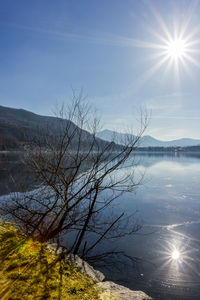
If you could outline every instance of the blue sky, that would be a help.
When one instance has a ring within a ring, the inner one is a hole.
[[[69,102],[72,95],[72,88],[78,91],[82,88],[88,102],[94,105],[102,119],[102,127],[122,131],[131,126],[136,126],[134,120],[140,107],[147,108],[151,113],[151,120],[146,133],[163,140],[167,140],[184,137],[200,138],[200,42],[200,2],[189,0],[170,1],[158,0],[38,0],[31,1],[22,0],[0,0],[0,35],[1,39],[0,56],[0,104],[6,106],[26,109],[44,115],[51,115],[56,102]],[[175,58],[167,57],[163,49],[170,36],[172,40],[180,38],[180,33],[184,31],[181,40],[187,40],[187,56]]]

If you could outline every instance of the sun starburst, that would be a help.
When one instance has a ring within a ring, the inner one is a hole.
[[[184,21],[180,23],[175,19],[173,28],[165,23],[160,14],[154,9],[153,12],[156,19],[159,25],[160,33],[157,32],[157,30],[150,29],[152,34],[157,40],[152,47],[156,51],[155,55],[157,58],[157,63],[153,66],[152,71],[161,68],[165,63],[166,67],[166,72],[164,73],[168,73],[172,68],[177,79],[179,79],[180,73],[180,68],[190,74],[190,65],[192,64],[196,66],[196,67],[200,67],[199,58],[200,51],[199,50],[200,42],[199,33],[195,27],[193,30],[189,30],[189,20],[191,19],[191,15]]]
[[[146,28],[149,33],[149,41],[144,41],[132,40],[132,46],[144,48],[149,50],[149,54],[146,56],[146,60],[152,66],[144,72],[137,81],[139,85],[143,85],[147,80],[151,79],[153,75],[160,70],[163,69],[162,75],[164,80],[168,76],[172,77],[172,73],[175,80],[174,82],[180,82],[180,77],[186,74],[192,77],[192,73],[191,66],[200,67],[200,33],[199,29],[191,24],[192,15],[195,10],[195,6],[185,18],[186,19],[178,22],[178,17],[174,16],[174,20],[173,24],[167,24],[155,8],[151,7],[152,12],[156,20],[158,26],[154,27],[149,26]]]

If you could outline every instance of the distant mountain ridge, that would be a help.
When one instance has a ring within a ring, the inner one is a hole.
[[[50,116],[42,116],[23,109],[18,109],[0,106],[0,150],[4,150],[24,148],[22,146],[28,142],[27,137],[32,137],[37,134],[38,127],[43,129],[47,124],[55,128],[59,118],[54,117]],[[140,140],[139,147],[182,147],[195,146],[200,145],[200,140],[186,138],[170,141],[161,141],[150,136],[143,136]],[[102,146],[109,142],[113,141],[117,144],[123,144],[123,140],[125,140],[130,134],[120,133],[106,129],[96,134],[99,139],[99,142]],[[85,140],[87,143],[87,139],[91,136],[89,132],[83,130],[85,136]],[[69,120],[65,120],[66,124],[71,124],[71,129],[77,126]]]
[[[200,145],[200,140],[197,139],[185,138],[175,140],[167,141],[163,141],[156,139],[151,136],[147,135],[140,138],[139,147],[180,147],[195,146]],[[120,133],[106,129],[97,133],[97,137],[98,137],[105,140],[110,142],[113,141],[118,144],[123,144],[127,137],[131,136],[130,134],[122,133]]]

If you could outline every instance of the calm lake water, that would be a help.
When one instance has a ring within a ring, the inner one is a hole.
[[[138,172],[145,173],[145,177],[143,185],[136,190],[133,194],[124,195],[122,199],[117,199],[117,209],[127,211],[128,213],[138,211],[137,217],[143,225],[142,229],[137,235],[129,236],[117,241],[112,241],[112,243],[105,243],[101,246],[106,250],[112,249],[125,251],[129,255],[140,258],[140,262],[134,266],[130,264],[120,265],[120,271],[114,267],[108,270],[102,266],[101,268],[107,277],[132,289],[140,289],[157,299],[200,299],[200,154],[175,155],[169,154],[140,154],[136,155],[139,162]],[[29,177],[29,185],[31,181],[30,177],[24,175],[28,171],[22,168],[17,155],[15,157],[7,155],[0,154],[0,193],[5,195],[8,188],[13,185],[8,176],[8,171],[14,176],[19,176],[22,181]],[[174,250],[178,251],[180,255],[176,260],[171,257]],[[125,167],[124,171],[130,170]]]
[[[158,154],[141,154],[137,156],[140,162],[138,168],[140,172],[145,172],[145,177],[144,184],[134,194],[123,196],[123,199],[118,199],[118,204],[122,206],[127,212],[138,210],[137,216],[142,220],[143,228],[136,236],[129,236],[115,243],[117,250],[124,250],[127,254],[141,258],[142,260],[135,268],[132,266],[125,266],[120,268],[120,272],[114,271],[110,273],[102,268],[107,275],[130,288],[135,289],[141,289],[145,291],[156,299],[200,299],[200,154],[182,155]],[[179,259],[173,259],[172,254],[176,249],[180,254]],[[113,241],[111,246],[115,247]]]

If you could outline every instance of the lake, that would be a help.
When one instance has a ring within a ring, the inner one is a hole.
[[[123,239],[106,243],[99,247],[106,249],[112,249],[125,251],[129,255],[142,259],[134,265],[130,264],[121,264],[120,269],[113,267],[109,269],[102,266],[100,268],[106,274],[107,278],[122,284],[132,289],[140,289],[157,299],[200,299],[200,154],[196,153],[187,154],[153,153],[139,153],[136,157],[138,162],[137,172],[145,173],[145,178],[143,184],[133,193],[125,195],[116,202],[116,209],[124,209],[127,213],[137,211],[136,218],[143,224],[143,228],[136,235],[124,237]],[[16,189],[8,175],[8,171],[14,177],[19,177],[24,182],[26,177],[28,180],[27,185],[31,183],[31,177],[26,175],[27,170],[22,167],[17,154],[13,155],[5,154],[0,154],[0,161],[1,165],[0,174],[0,194],[6,194],[9,189],[12,190]],[[127,170],[132,166],[128,166],[123,170]],[[173,251],[178,251],[172,256]]]
[[[126,237],[122,240],[115,242],[117,250],[124,250],[127,254],[141,258],[143,260],[135,266],[125,266],[120,268],[120,272],[114,271],[110,273],[103,268],[102,269],[106,274],[116,281],[125,285],[130,288],[143,290],[156,299],[200,299],[200,188],[200,154],[175,155],[169,154],[150,154],[145,153],[137,156],[139,163],[138,167],[141,172],[145,172],[145,179],[143,185],[134,194],[123,196],[123,199],[118,199],[119,204],[128,212],[137,210],[138,218],[143,222],[143,229],[137,235]],[[180,257],[173,259],[171,254],[178,250]]]

